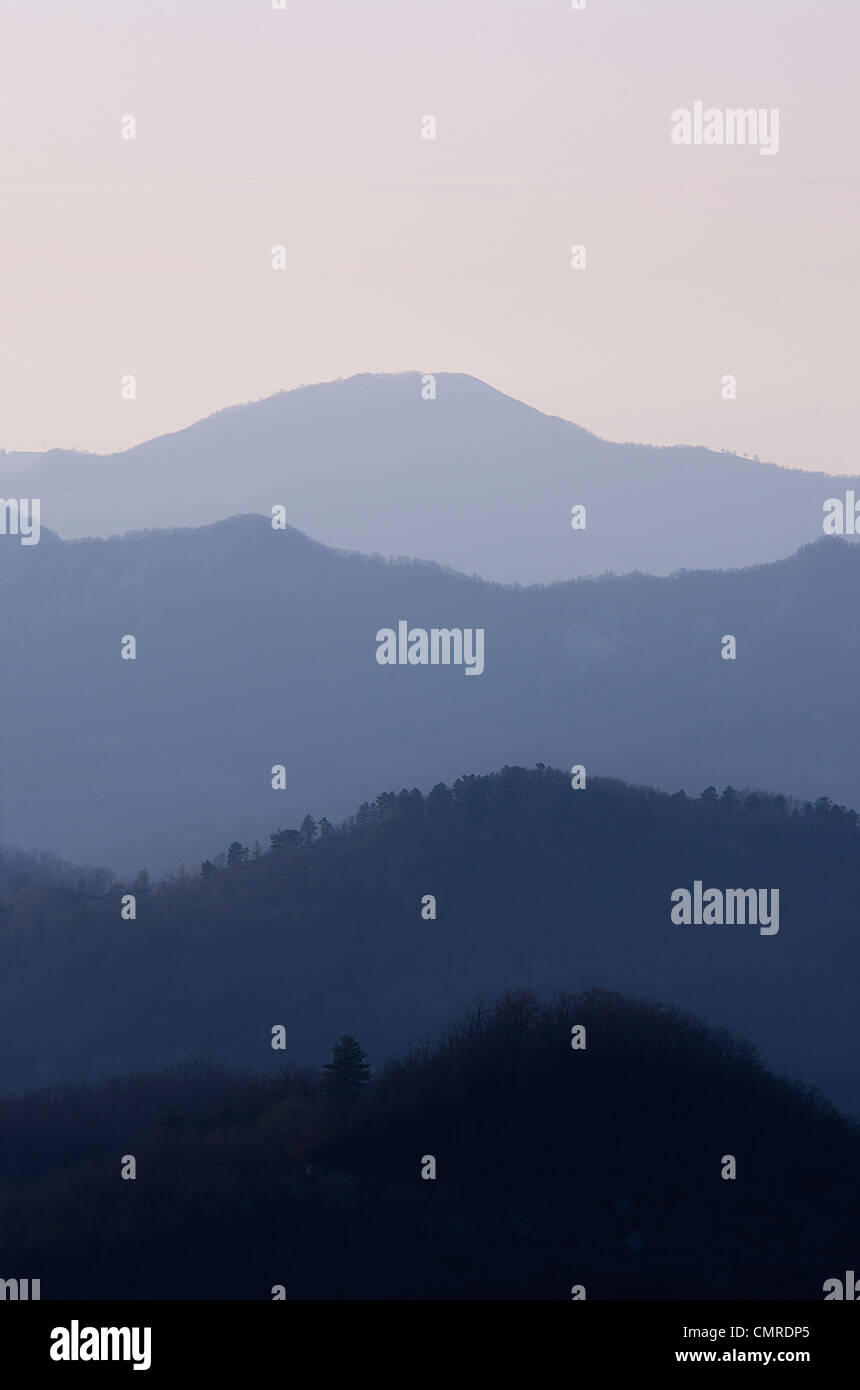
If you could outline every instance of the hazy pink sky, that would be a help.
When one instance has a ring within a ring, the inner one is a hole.
[[[856,471],[860,413],[857,342],[858,168],[858,0],[593,0],[583,13],[561,0],[293,0],[280,12],[267,0],[0,0],[0,443],[10,450],[61,446],[110,451],[186,425],[218,408],[296,385],[369,371],[462,371],[609,438],[728,447],[794,466]],[[781,152],[767,159],[755,148],[678,148],[670,142],[670,112],[698,100],[717,107],[779,107]],[[722,401],[719,382],[725,373],[737,375],[738,400]],[[570,270],[573,243],[587,246],[588,270]],[[120,377],[136,375],[138,399],[120,400]],[[119,139],[125,114],[137,117],[137,141]],[[419,138],[426,113],[439,122],[436,142]],[[269,267],[276,242],[287,246],[287,270]]]

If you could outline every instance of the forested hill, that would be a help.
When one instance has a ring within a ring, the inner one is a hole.
[[[37,894],[46,886],[50,885],[62,890],[74,890],[90,894],[98,894],[104,891],[112,877],[106,868],[77,866],[45,851],[28,851],[0,844],[0,899],[14,898],[26,889],[33,888]]]
[[[261,1066],[271,1059],[271,1029],[283,1024],[296,1060],[314,1066],[343,1031],[359,1036],[377,1060],[456,1013],[477,994],[493,995],[509,987],[578,990],[595,986],[649,995],[691,1010],[752,1038],[769,1065],[820,1087],[842,1109],[860,1113],[860,1051],[853,1000],[860,959],[855,906],[860,898],[860,846],[855,813],[822,800],[800,805],[778,795],[723,789],[688,798],[589,776],[585,789],[573,790],[568,774],[540,766],[458,779],[452,787],[384,793],[340,828],[308,816],[295,827],[275,827],[272,844],[246,847],[237,840],[195,871],[150,884],[145,873],[100,895],[71,890],[42,902],[37,886],[2,898],[0,934],[0,1087],[18,1087],[79,1074],[156,1066],[202,1046],[231,1063]],[[681,925],[671,917],[674,891],[695,892],[696,881],[708,888],[779,892],[779,931],[763,934],[760,925]],[[135,897],[135,920],[124,918],[123,898]]]
[[[746,1042],[678,1011],[599,990],[545,1000],[521,989],[473,1008],[441,1035],[381,1068],[352,1095],[322,1094],[319,1071],[228,1072],[201,1057],[158,1074],[127,1075],[93,1088],[80,1084],[0,1100],[0,1214],[6,1270],[39,1270],[42,1298],[453,1299],[690,1298],[823,1299],[826,1284],[853,1268],[860,1232],[856,1187],[860,1134],[817,1096],[768,1073]]]

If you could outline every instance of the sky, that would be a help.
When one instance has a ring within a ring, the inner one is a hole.
[[[856,79],[860,7],[854,0],[587,0],[583,11],[562,0],[335,0],[204,0],[0,0],[0,444],[10,451],[72,446],[106,453],[185,426],[223,407],[299,385],[370,371],[464,372],[610,439],[723,447],[793,467],[856,472],[860,398],[857,387],[860,89]],[[779,108],[781,148],[772,158],[751,147],[673,145],[671,113],[698,101],[709,107]],[[585,246],[586,269],[571,268],[571,246]],[[737,399],[723,400],[722,381],[735,375]],[[436,140],[421,139],[426,115],[436,119]],[[124,376],[135,376],[136,399],[120,395]],[[271,268],[275,245],[285,246],[285,270]],[[120,138],[128,114],[136,119],[136,139]]]

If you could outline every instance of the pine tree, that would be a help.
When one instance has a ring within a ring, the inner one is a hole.
[[[453,799],[449,788],[443,783],[439,783],[431,789],[427,797],[426,808],[428,818],[432,820],[440,820],[444,818],[450,807]]]
[[[360,1093],[368,1081],[371,1073],[366,1060],[367,1055],[356,1040],[345,1034],[332,1048],[332,1062],[324,1065],[322,1088],[326,1094],[340,1096],[352,1096]]]

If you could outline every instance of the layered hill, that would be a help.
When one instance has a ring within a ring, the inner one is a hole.
[[[854,755],[860,670],[860,548],[826,537],[784,561],[736,572],[686,572],[667,579],[636,575],[520,589],[490,584],[430,565],[398,563],[334,551],[252,515],[205,528],[138,534],[122,539],[61,542],[45,531],[36,547],[0,540],[0,704],[0,842],[51,852],[76,863],[106,863],[122,874],[198,863],[238,836],[247,844],[310,813],[340,819],[385,786],[422,788],[508,763],[565,765],[696,794],[708,785],[777,788],[791,795],[860,804],[860,765]],[[379,632],[483,631],[483,671],[469,676],[460,664],[410,664],[379,664]],[[722,659],[727,634],[736,638],[736,660]],[[126,637],[135,637],[136,660],[122,659]],[[275,767],[284,767],[282,790],[272,788]]]
[[[508,768],[492,776],[458,778],[451,788],[381,794],[338,829],[327,821],[283,827],[257,851],[236,838],[199,871],[151,885],[143,878],[114,886],[104,895],[26,888],[3,899],[0,909],[0,1088],[151,1067],[205,1047],[227,1062],[260,1068],[273,1060],[272,1029],[285,1028],[289,1054],[302,1064],[317,1064],[342,1032],[359,1037],[377,1064],[416,1036],[440,1027],[474,998],[521,986],[548,992],[596,987],[642,994],[681,1006],[751,1038],[768,1065],[814,1085],[847,1112],[860,1113],[860,1047],[856,1026],[860,852],[856,814],[826,800],[797,805],[782,796],[711,789],[695,800],[596,778],[577,791],[562,771]],[[699,892],[753,889],[758,914],[676,915],[678,889],[693,897]]]
[[[42,1299],[503,1299],[724,1298],[821,1300],[827,1283],[851,1268],[860,1228],[856,1188],[860,1133],[811,1091],[770,1075],[749,1044],[683,1013],[604,991],[557,995],[548,1003],[521,989],[473,1010],[439,1038],[390,1063],[354,1099],[326,1100],[312,1071],[235,1075],[202,1060],[158,1074],[131,1075],[93,1088],[79,1084],[0,1100],[0,1221],[7,1269],[39,1269]],[[135,1158],[135,1181],[120,1180],[120,1154]],[[572,1024],[587,1045],[570,1049]]]
[[[608,571],[667,574],[681,567],[729,568],[781,558],[822,534],[824,502],[853,488],[860,499],[860,478],[835,478],[824,472],[803,472],[696,447],[662,448],[606,441],[565,420],[545,415],[466,375],[439,374],[435,400],[424,400],[418,373],[366,376],[298,389],[225,410],[180,431],[106,457],[59,450],[0,459],[0,497],[39,497],[43,524],[65,538],[118,534],[131,529],[197,526],[283,504],[292,524],[328,546],[422,558],[500,582],[549,582]],[[586,506],[586,529],[571,530],[571,507]]]

